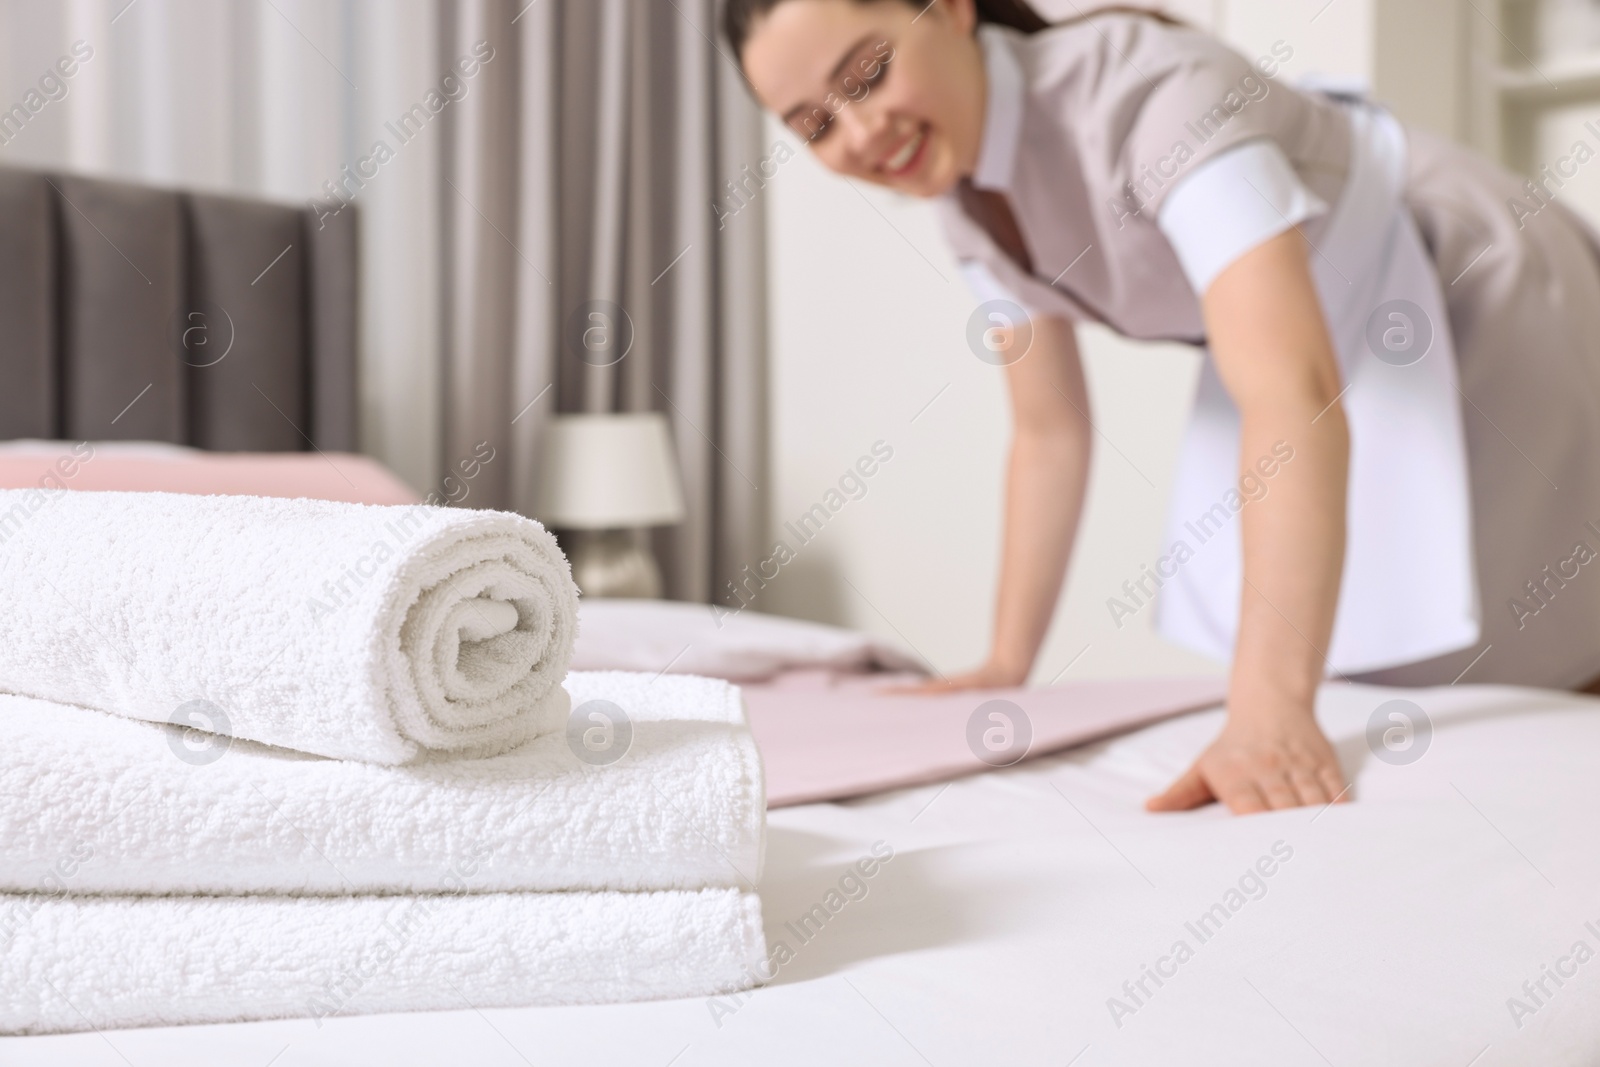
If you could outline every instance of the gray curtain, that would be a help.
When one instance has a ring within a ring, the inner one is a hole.
[[[661,410],[670,421],[684,480],[687,520],[650,536],[671,598],[706,601],[745,563],[763,557],[766,418],[763,222],[759,197],[725,220],[714,207],[727,181],[761,157],[759,114],[715,29],[713,0],[448,0],[440,5],[441,67],[486,39],[497,49],[461,106],[448,109],[441,160],[443,413],[442,464],[447,473],[486,440],[498,455],[474,480],[471,503],[531,513],[538,444],[543,423],[556,413]]]

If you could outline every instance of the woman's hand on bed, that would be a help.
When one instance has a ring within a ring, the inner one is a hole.
[[[1202,299],[1207,338],[1217,373],[1239,412],[1240,486],[1264,471],[1252,457],[1293,457],[1293,465],[1275,478],[1271,490],[1239,514],[1243,567],[1226,728],[1179,781],[1146,805],[1152,810],[1187,810],[1217,799],[1236,814],[1328,803],[1342,796],[1346,786],[1336,756],[1317,726],[1312,705],[1324,674],[1344,563],[1350,434],[1340,401],[1344,388],[1337,352],[1323,314],[1310,263],[1313,250],[1292,227],[1238,257],[1213,280]]]
[[[941,676],[923,682],[886,686],[880,691],[889,694],[917,694],[946,693],[959,690],[1013,688],[1023,685],[1027,678],[1027,670],[1008,666],[995,661],[990,661],[974,669],[947,677]]]
[[[1149,811],[1183,811],[1215,801],[1225,804],[1235,815],[1344,801],[1347,797],[1347,786],[1334,750],[1308,711],[1244,717],[1231,711],[1225,729],[1186,772],[1163,793],[1146,801]]]

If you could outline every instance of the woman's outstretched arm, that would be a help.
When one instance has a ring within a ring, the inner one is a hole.
[[[1032,339],[1024,357],[1006,367],[1013,426],[1006,484],[1003,547],[991,652],[982,666],[917,689],[939,690],[1022,685],[1026,680],[1056,606],[1083,505],[1090,455],[1091,432],[1088,396],[1072,324],[1057,318],[1038,318],[1031,322]]]
[[[1203,307],[1209,341],[1218,372],[1241,414],[1241,473],[1286,444],[1294,458],[1273,479],[1270,494],[1242,509],[1243,569],[1240,621],[1230,679],[1227,722],[1221,735],[1181,778],[1146,805],[1153,810],[1184,810],[1217,800],[1239,813],[1331,802],[1343,796],[1345,785],[1337,758],[1314,720],[1313,705],[1332,631],[1343,563],[1349,436],[1342,408],[1339,367],[1311,278],[1308,255],[1314,254],[1298,231],[1292,229],[1252,249],[1222,271],[1204,294]]]

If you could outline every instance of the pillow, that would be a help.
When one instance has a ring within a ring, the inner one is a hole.
[[[789,670],[817,669],[854,673],[888,670],[928,673],[918,658],[867,634],[836,627],[748,611],[735,613],[715,610],[710,605],[654,600],[588,598],[580,600],[578,632],[572,670],[625,670],[705,675],[740,682],[767,681]]]
[[[162,491],[178,493],[299,497],[371,504],[412,504],[420,501],[419,495],[379,462],[369,457],[346,453],[219,453],[160,442],[87,442],[18,440],[0,442],[0,488]]]

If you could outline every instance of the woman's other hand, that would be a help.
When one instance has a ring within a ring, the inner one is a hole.
[[[1147,810],[1159,812],[1189,810],[1217,800],[1237,815],[1241,814],[1345,801],[1348,790],[1337,756],[1308,709],[1255,714],[1233,709],[1221,734],[1177,781],[1161,794],[1146,801]]]
[[[1008,688],[1018,687],[1026,683],[1027,671],[991,660],[974,669],[951,676],[934,678],[923,682],[884,687],[880,692],[891,694],[929,694],[948,693],[962,690]]]

